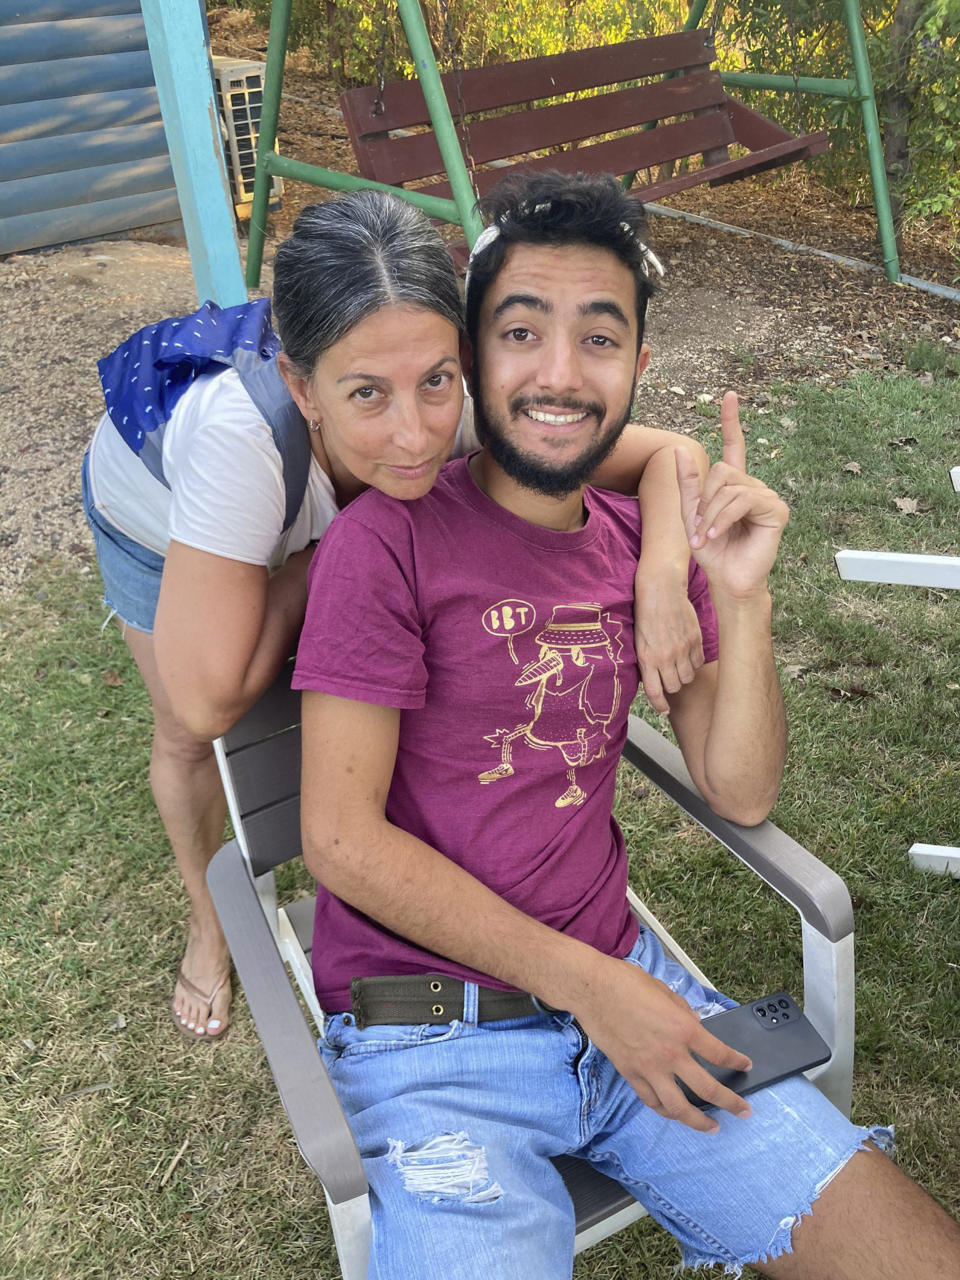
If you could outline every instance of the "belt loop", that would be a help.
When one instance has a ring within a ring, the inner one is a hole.
[[[478,1020],[479,990],[476,983],[467,981],[463,985],[463,1022],[476,1026]]]

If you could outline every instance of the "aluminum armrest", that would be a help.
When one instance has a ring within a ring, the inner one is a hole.
[[[767,820],[755,827],[745,827],[718,816],[707,804],[691,779],[679,749],[638,716],[631,715],[624,757],[644,774],[796,909],[806,924],[834,944],[852,933],[854,925],[851,900],[844,881],[810,852]]]
[[[329,1199],[338,1204],[367,1192],[367,1181],[355,1142],[260,905],[246,861],[235,839],[222,847],[210,862],[207,880],[232,956],[283,1104],[302,1155],[321,1182]]]

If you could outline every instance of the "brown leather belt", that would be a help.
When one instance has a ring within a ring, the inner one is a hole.
[[[357,978],[351,981],[352,1010],[358,1030],[370,1025],[421,1024],[441,1024],[463,1019],[464,1012],[464,981],[440,974]],[[480,986],[478,990],[478,1021],[491,1021],[523,1017],[547,1010],[545,1005],[538,1008],[531,995],[522,992],[501,990]]]

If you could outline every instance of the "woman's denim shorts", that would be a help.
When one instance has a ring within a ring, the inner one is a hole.
[[[82,495],[84,511],[92,532],[97,560],[104,585],[104,603],[124,624],[147,634],[152,634],[164,563],[164,558],[123,534],[94,508],[90,491],[88,453],[82,461]]]

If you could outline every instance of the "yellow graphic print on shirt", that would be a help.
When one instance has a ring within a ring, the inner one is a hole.
[[[531,715],[513,728],[499,728],[484,740],[500,750],[500,764],[477,775],[484,786],[514,775],[513,744],[524,743],[536,750],[559,750],[566,765],[567,789],[553,801],[557,808],[583,804],[586,794],[577,781],[577,769],[603,756],[610,736],[609,727],[619,708],[621,688],[617,667],[622,649],[622,626],[594,603],[556,605],[546,626],[535,636],[536,656],[525,664],[514,685],[527,691],[524,703]],[[513,640],[534,628],[535,610],[524,602],[510,600],[493,606],[484,613],[483,624],[488,633],[507,637],[511,659],[519,665]]]

